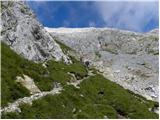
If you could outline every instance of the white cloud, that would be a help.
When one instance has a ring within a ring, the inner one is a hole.
[[[157,22],[158,20],[158,2],[155,1],[151,2],[128,2],[124,1],[126,2],[96,2],[95,5],[99,13],[102,17],[107,26],[115,26],[119,28],[125,28],[130,30],[141,31],[142,31],[144,27],[148,24],[148,22],[154,18],[157,18]]]

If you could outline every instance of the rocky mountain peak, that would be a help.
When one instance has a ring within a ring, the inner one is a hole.
[[[51,58],[55,58],[56,61],[63,59],[66,63],[70,62],[69,58],[63,53],[60,47],[38,21],[36,20],[35,15],[26,4],[24,1],[12,2],[14,1],[3,1],[2,4],[1,22],[2,24],[2,41],[3,41],[7,44],[15,51],[19,54],[30,60],[39,61],[43,61]]]
[[[103,73],[104,76],[126,88],[151,100],[158,100],[158,57],[159,53],[158,46],[158,30],[154,30],[147,33],[139,33],[128,31],[109,28],[57,28],[59,29],[51,28],[44,28],[54,36],[57,36],[61,42],[74,49],[82,57],[84,61],[89,61],[92,66],[96,67],[99,71]]]

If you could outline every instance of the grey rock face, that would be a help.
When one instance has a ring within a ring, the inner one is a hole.
[[[66,63],[70,62],[68,57],[64,54],[59,46],[53,39],[49,34],[43,27],[36,19],[35,16],[29,8],[25,3],[25,2],[20,1],[22,2],[3,1],[2,4],[1,22],[2,26],[2,36],[1,40],[8,44],[12,49],[26,58],[30,60],[39,61],[41,61],[52,58],[55,58],[55,60],[59,60],[63,59]]]
[[[80,29],[60,28],[58,29],[46,28],[48,32],[49,32],[54,36],[58,37],[60,41],[77,51],[80,55],[84,61],[90,61],[90,64],[97,68],[101,72],[102,72],[105,77],[119,84],[125,88],[130,90],[147,98],[153,100],[158,101],[158,94],[159,96],[158,89],[159,85],[158,84],[158,76],[159,72],[158,65],[158,58],[159,54],[158,45],[158,30],[154,30],[148,33],[144,33],[144,34],[125,31],[115,29],[101,28],[88,28]]]

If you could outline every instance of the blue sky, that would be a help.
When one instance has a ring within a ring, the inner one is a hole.
[[[158,1],[154,1],[150,2],[145,1],[137,2],[133,1],[127,2],[126,1],[120,2],[121,1],[114,2],[108,1],[104,2],[92,1],[81,1],[77,2],[61,1],[58,2],[54,1],[29,1],[26,3],[28,3],[32,10],[36,13],[37,17],[37,18],[44,26],[48,27],[52,27],[56,28],[59,27],[80,28],[85,27],[109,27],[122,29],[134,31],[139,32],[146,32],[159,27],[159,24]]]

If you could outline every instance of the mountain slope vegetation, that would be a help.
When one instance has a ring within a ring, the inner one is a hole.
[[[57,62],[53,60],[47,61],[45,62],[46,67],[43,66],[44,63],[35,63],[31,61],[25,59],[11,50],[7,45],[2,42],[1,44],[2,52],[2,107],[7,106],[7,103],[12,102],[19,98],[30,95],[29,91],[24,87],[20,84],[16,83],[16,76],[21,76],[24,74],[30,76],[41,91],[50,91],[53,87],[55,82],[59,83],[63,86],[63,91],[57,95],[48,95],[38,100],[33,101],[33,105],[25,104],[20,105],[21,112],[14,112],[2,113],[2,118],[158,118],[157,114],[149,110],[159,106],[157,102],[149,101],[144,98],[130,92],[131,91],[126,90],[117,84],[105,78],[96,71],[91,77],[87,73],[91,70],[87,68],[82,64],[72,57],[73,64],[66,65],[63,61]],[[67,73],[71,73],[75,75],[77,81],[83,79],[83,80],[78,86],[79,88],[66,84],[72,81],[72,76]]]

